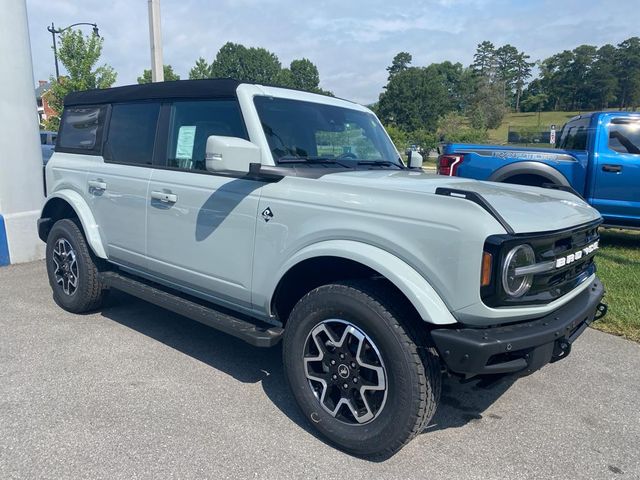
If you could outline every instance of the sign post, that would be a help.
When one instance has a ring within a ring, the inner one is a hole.
[[[550,144],[554,145],[556,142],[556,126],[557,125],[553,124],[550,127]]]

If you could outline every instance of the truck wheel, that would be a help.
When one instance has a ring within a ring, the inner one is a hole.
[[[99,271],[94,258],[79,227],[71,219],[62,219],[55,223],[47,237],[46,262],[49,282],[53,291],[53,298],[60,307],[72,313],[82,313],[99,308],[107,291],[99,279]]]
[[[317,430],[333,444],[350,454],[387,459],[423,430],[434,414],[439,399],[442,379],[439,360],[434,349],[419,347],[416,342],[420,332],[412,332],[408,315],[400,306],[405,303],[395,300],[394,294],[377,286],[379,282],[367,280],[339,283],[322,286],[310,292],[297,303],[286,325],[283,350],[285,373],[292,392],[303,414]]]

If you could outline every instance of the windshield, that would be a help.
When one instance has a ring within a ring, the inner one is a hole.
[[[374,114],[357,110],[310,102],[262,96],[257,96],[254,101],[274,159],[278,164],[335,165],[343,167],[355,168],[359,165],[402,168],[397,152]]]

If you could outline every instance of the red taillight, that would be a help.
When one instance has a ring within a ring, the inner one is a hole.
[[[444,154],[439,156],[437,166],[437,173],[441,175],[450,176],[456,176],[459,165],[461,164],[464,158],[464,155],[452,155]]]

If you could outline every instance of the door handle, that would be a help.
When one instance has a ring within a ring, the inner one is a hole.
[[[177,195],[175,194],[158,191],[152,191],[151,194],[151,198],[157,200],[158,200],[164,203],[176,203],[177,201]]]
[[[107,184],[104,182],[100,180],[89,180],[88,182],[88,186],[92,189],[98,191],[105,191],[107,188]]]
[[[622,165],[605,164],[602,167],[602,171],[607,172],[618,173],[622,171]]]

